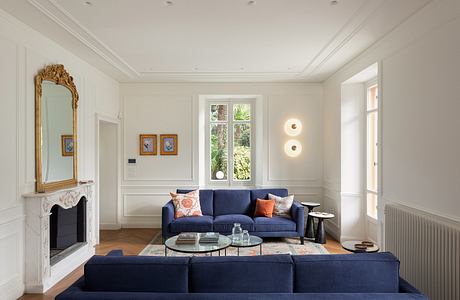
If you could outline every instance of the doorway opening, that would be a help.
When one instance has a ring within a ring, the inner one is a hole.
[[[118,149],[118,133],[119,127],[118,120],[114,120],[98,117],[97,123],[98,125],[98,167],[97,181],[98,201],[98,210],[99,227],[97,231],[99,234],[99,230],[115,230],[121,228],[118,217],[119,201],[119,178],[118,174],[119,170]]]

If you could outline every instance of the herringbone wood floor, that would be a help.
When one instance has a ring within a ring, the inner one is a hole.
[[[123,229],[121,230],[102,230],[100,236],[100,244],[96,246],[96,254],[103,255],[107,254],[110,250],[117,249],[122,249],[125,255],[138,255],[151,240],[156,235],[159,233],[160,229]],[[60,293],[82,276],[83,272],[83,265],[82,265],[62,280],[45,294],[26,294],[18,299],[23,300],[52,300]],[[347,253],[338,242],[329,237],[325,246],[325,248],[331,253]]]

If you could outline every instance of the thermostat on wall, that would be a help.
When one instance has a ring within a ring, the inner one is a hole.
[[[128,160],[128,164],[136,164],[136,159],[132,158],[129,158]]]

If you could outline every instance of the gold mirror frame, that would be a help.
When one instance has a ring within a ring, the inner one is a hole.
[[[77,111],[79,96],[71,75],[67,72],[62,64],[57,64],[55,65],[48,65],[35,76],[35,143],[36,177],[36,192],[45,192],[64,188],[74,186],[77,184]],[[73,163],[73,178],[55,182],[45,183],[43,182],[42,171],[42,126],[41,113],[42,83],[44,80],[53,82],[58,85],[62,85],[70,90],[72,95],[73,123],[73,140],[74,144]]]

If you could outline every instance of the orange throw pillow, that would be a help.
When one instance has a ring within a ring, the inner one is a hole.
[[[272,218],[274,208],[275,204],[275,200],[269,200],[257,199],[256,202],[256,208],[255,212],[254,217],[265,217]]]

